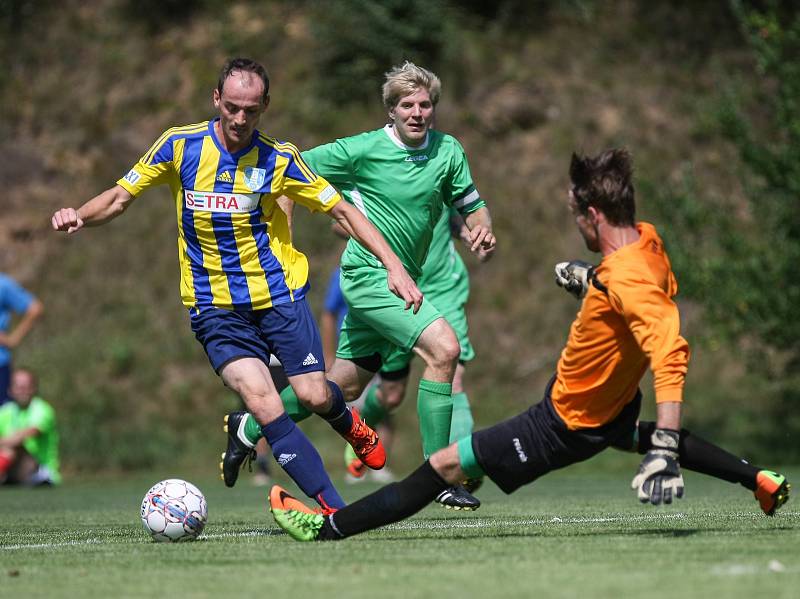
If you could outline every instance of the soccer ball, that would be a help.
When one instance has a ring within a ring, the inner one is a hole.
[[[180,479],[168,479],[159,482],[152,486],[145,495],[141,504],[141,520],[146,531],[158,542],[181,542],[194,540],[201,534],[207,521],[207,503],[201,491],[191,483]]]

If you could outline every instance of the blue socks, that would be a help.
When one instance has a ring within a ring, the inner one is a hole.
[[[329,380],[327,380],[328,385],[333,394],[331,410],[325,414],[320,414],[321,417],[326,420],[335,431],[342,435],[346,434],[350,431],[353,422],[351,412],[347,407],[341,390],[337,384]]]
[[[346,505],[336,490],[324,468],[321,457],[304,433],[299,429],[285,412],[280,417],[261,428],[262,433],[272,449],[273,455],[284,470],[307,496],[313,499],[324,508],[340,509]],[[349,412],[345,406],[345,411]]]

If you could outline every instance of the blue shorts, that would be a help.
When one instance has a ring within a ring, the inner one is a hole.
[[[275,355],[283,366],[287,376],[325,370],[321,340],[317,325],[304,298],[298,301],[283,303],[268,309],[253,311],[233,311],[214,308],[190,309],[192,331],[203,346],[214,370],[218,373],[224,365],[234,359],[244,357],[255,357],[269,365],[271,353]]]
[[[11,364],[10,362],[0,366],[0,406],[10,400],[8,393],[11,375]]]

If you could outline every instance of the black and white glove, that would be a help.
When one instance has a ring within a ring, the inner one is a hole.
[[[672,502],[673,497],[682,498],[684,491],[684,483],[680,470],[678,449],[680,432],[667,429],[655,429],[651,436],[652,447],[646,454],[639,467],[638,471],[631,484],[631,488],[636,489],[639,500],[643,503],[649,502],[656,506],[662,503],[668,504]]]
[[[578,260],[557,263],[555,267],[556,283],[578,299],[582,299],[586,294],[589,288],[594,270],[594,266],[586,262]]]

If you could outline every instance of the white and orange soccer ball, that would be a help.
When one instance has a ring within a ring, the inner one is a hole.
[[[202,533],[207,521],[207,503],[201,491],[191,483],[180,479],[167,479],[157,483],[150,488],[142,500],[141,509],[141,520],[146,531],[158,542],[181,542],[194,540]]]

